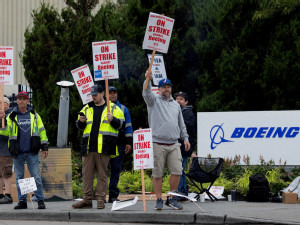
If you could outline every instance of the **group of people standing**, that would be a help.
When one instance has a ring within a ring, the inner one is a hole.
[[[99,83],[90,88],[93,101],[85,105],[80,112],[76,124],[77,128],[83,131],[81,148],[83,184],[83,199],[71,206],[75,208],[92,208],[94,178],[97,177],[97,186],[96,191],[97,209],[105,209],[107,188],[109,190],[109,198],[107,202],[111,203],[118,200],[119,193],[118,184],[123,162],[124,156],[132,151],[133,141],[133,131],[129,109],[118,101],[118,91],[114,86],[109,86],[109,109],[104,94],[104,89]],[[186,179],[184,172],[188,157],[192,155],[193,149],[196,120],[191,106],[188,106],[188,95],[182,91],[175,94],[175,100],[172,96],[172,82],[166,78],[159,81],[159,96],[151,92],[151,81],[142,94],[147,106],[149,126],[152,130],[153,140],[154,166],[152,173],[154,190],[157,198],[155,210],[163,210],[162,189],[162,180],[164,167],[166,163],[170,173],[170,190],[179,192],[184,195],[188,194]],[[26,161],[31,176],[35,178],[37,189],[34,193],[38,202],[38,209],[45,209],[43,189],[39,166],[38,153],[41,149],[45,159],[48,155],[48,138],[40,116],[28,105],[29,101],[28,93],[20,92],[17,96],[17,107],[9,112],[9,100],[4,97],[4,111],[0,111],[0,118],[6,118],[5,127],[0,129],[0,188],[5,189],[5,195],[0,191],[0,204],[9,204],[13,202],[10,191],[12,171],[12,166],[14,165],[19,202],[15,209],[27,209],[26,194],[22,195],[17,181],[24,178],[24,166]],[[179,202],[187,199],[169,195],[165,205],[179,210],[183,208]],[[152,79],[152,74],[147,71],[144,78]],[[109,186],[108,181],[109,167],[111,171]]]
[[[79,130],[83,130],[82,144],[81,149],[82,156],[83,194],[83,199],[71,206],[74,208],[92,208],[93,190],[93,182],[96,170],[97,181],[96,196],[98,209],[105,209],[106,195],[108,184],[108,177],[109,163],[111,168],[111,172],[109,188],[109,203],[118,200],[119,190],[117,187],[124,157],[124,154],[128,154],[132,148],[133,131],[129,112],[127,108],[118,101],[118,95],[117,90],[114,86],[109,87],[109,110],[107,110],[103,87],[98,84],[91,87],[91,93],[93,101],[84,106],[80,112],[76,124]],[[152,170],[153,184],[157,199],[155,209],[159,210],[163,209],[162,190],[162,179],[164,167],[166,163],[171,174],[170,179],[170,191],[178,191],[185,195],[188,194],[184,170],[188,157],[192,155],[195,129],[195,117],[192,111],[192,107],[188,105],[188,97],[186,93],[180,92],[175,94],[176,102],[172,96],[172,85],[170,80],[166,79],[162,79],[159,83],[159,96],[154,95],[151,90],[151,83],[142,93],[145,101],[147,105],[149,125],[152,129],[154,158],[154,167]],[[182,205],[177,202],[181,200],[185,200],[185,198],[176,198],[174,195],[167,198],[166,205],[176,209],[183,209]],[[152,74],[147,72],[144,77],[152,79]]]

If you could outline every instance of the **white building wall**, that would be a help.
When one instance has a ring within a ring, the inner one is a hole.
[[[14,75],[15,73],[14,82],[15,85],[11,86],[4,86],[5,94],[10,95],[13,93],[17,92],[17,87],[16,85],[20,84],[25,85],[29,85],[24,75],[24,70],[19,54],[22,53],[25,46],[25,40],[24,35],[25,31],[28,26],[32,26],[32,16],[31,18],[32,10],[40,8],[41,2],[52,5],[60,12],[62,8],[66,7],[65,0],[0,0],[0,45],[5,46],[14,46]],[[99,0],[99,3],[94,10],[95,13],[100,9],[101,5],[106,0]]]

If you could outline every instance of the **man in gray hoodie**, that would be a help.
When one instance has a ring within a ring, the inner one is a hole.
[[[143,98],[147,105],[149,126],[151,127],[152,131],[154,162],[154,167],[152,171],[154,190],[157,198],[155,210],[163,210],[163,200],[161,199],[162,193],[162,181],[164,166],[166,162],[169,170],[171,174],[169,182],[170,184],[170,191],[176,191],[179,183],[182,172],[182,159],[180,147],[180,143],[177,142],[179,138],[183,139],[184,141],[185,150],[188,151],[190,147],[190,144],[188,140],[188,136],[184,122],[181,109],[178,103],[173,98],[171,95],[172,91],[172,85],[170,80],[166,79],[162,79],[159,83],[159,95],[157,96],[152,93],[151,88],[151,83],[150,81],[146,89],[143,89]],[[169,196],[166,205],[175,209],[182,209],[182,207],[173,196]],[[146,78],[152,79],[152,74],[147,71],[145,75]]]

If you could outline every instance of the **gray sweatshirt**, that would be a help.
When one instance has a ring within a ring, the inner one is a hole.
[[[153,142],[170,144],[177,143],[179,138],[183,139],[184,141],[188,141],[188,136],[184,122],[181,109],[178,103],[170,95],[170,101],[168,102],[165,97],[160,95],[158,96],[154,95],[151,90],[151,82],[149,82],[146,91],[144,88],[142,93],[144,100],[147,104],[148,116],[148,120],[150,127],[152,130]]]

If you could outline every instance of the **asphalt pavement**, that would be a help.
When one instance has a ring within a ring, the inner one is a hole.
[[[234,202],[222,201],[212,202],[207,199],[204,203],[196,202],[182,202],[183,210],[175,210],[164,205],[163,210],[159,211],[155,210],[155,201],[146,201],[146,213],[143,209],[143,202],[139,200],[136,204],[116,211],[111,211],[112,207],[112,203],[106,203],[106,208],[101,210],[96,208],[97,202],[93,201],[93,209],[73,209],[72,205],[75,201],[46,202],[46,210],[37,210],[37,202],[28,202],[28,209],[18,210],[13,209],[16,203],[5,205],[0,205],[0,220],[41,221],[87,222],[114,223],[141,223],[170,224],[300,224],[300,204],[268,203],[257,203],[240,201]]]

